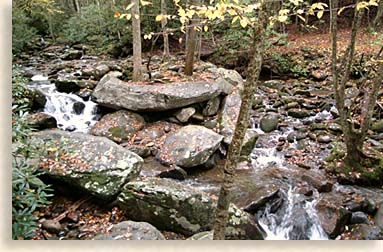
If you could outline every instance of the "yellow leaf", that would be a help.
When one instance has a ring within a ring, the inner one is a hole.
[[[248,24],[248,23],[247,19],[243,18],[240,20],[240,24],[244,29]]]
[[[134,5],[134,3],[130,3],[126,8],[126,10],[127,10],[131,9]]]
[[[164,19],[165,19],[164,15],[157,15],[155,19],[155,21],[160,22]]]
[[[232,21],[232,24],[236,22],[239,18],[239,16],[235,16]]]
[[[138,14],[135,14],[134,17],[136,20],[140,20],[138,19],[140,18]]]
[[[205,25],[204,27],[204,31],[207,32],[209,28],[207,28],[209,27]]]
[[[304,23],[306,21],[304,17],[300,15],[297,15],[299,19],[300,18]]]
[[[324,11],[320,10],[322,11],[318,11],[317,14],[317,18],[320,19],[321,19],[324,13]]]
[[[148,1],[144,1],[142,0],[140,1],[142,6],[151,5],[152,3]]]
[[[119,12],[115,12],[114,15],[115,18],[122,16],[121,15]]]
[[[346,8],[344,7],[342,7],[342,9],[341,7],[337,13],[337,15],[338,15],[342,14],[340,13],[344,11],[343,10]]]
[[[278,21],[282,23],[286,22],[288,18],[288,16],[278,16]]]
[[[179,38],[178,42],[181,44],[182,42],[182,38]]]

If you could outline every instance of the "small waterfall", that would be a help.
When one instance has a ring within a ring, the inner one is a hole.
[[[285,199],[282,207],[275,212],[273,212],[270,204],[267,205],[265,210],[259,218],[259,223],[265,231],[267,235],[266,240],[327,240],[328,237],[319,223],[315,208],[317,202],[315,199],[309,200],[305,199],[303,195],[294,193],[292,187],[290,187],[287,193],[282,190],[281,191]]]
[[[40,89],[46,96],[47,100],[44,108],[44,112],[54,117],[57,121],[57,127],[64,130],[87,133],[92,126],[98,121],[99,117],[97,113],[97,104],[90,100],[85,101],[80,97],[72,93],[69,94],[58,92],[54,84],[48,82],[41,76],[34,76],[33,80],[38,80],[38,82],[31,85],[31,87]]]

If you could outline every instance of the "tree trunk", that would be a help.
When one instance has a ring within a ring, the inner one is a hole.
[[[135,4],[134,5],[131,9],[132,19],[132,24],[133,46],[133,71],[132,80],[136,82],[141,81],[142,79],[142,64],[141,43],[141,34],[140,21],[140,17],[139,0],[134,0],[130,1]]]
[[[80,6],[78,0],[73,0],[73,5],[76,12],[79,13],[80,11]]]
[[[169,43],[167,31],[166,24],[167,26],[167,19],[165,18],[161,20],[161,24],[163,35],[164,43],[163,60],[164,61],[169,58],[170,54],[169,49]],[[161,0],[161,14],[163,15],[167,15],[166,1],[165,0]]]
[[[372,28],[375,30],[378,30],[382,24],[383,14],[383,0],[379,1],[379,4],[376,16],[375,17],[372,24]]]
[[[255,23],[253,39],[252,52],[250,62],[248,69],[249,74],[247,80],[244,85],[244,89],[242,97],[242,101],[237,124],[235,130],[229,149],[226,163],[224,169],[224,177],[221,188],[217,205],[216,214],[213,230],[214,230],[214,240],[221,240],[225,239],[225,234],[228,218],[228,210],[232,195],[231,194],[233,186],[237,163],[239,158],[244,137],[248,126],[248,122],[250,111],[252,104],[252,98],[255,91],[256,85],[262,65],[264,45],[264,35],[268,20],[268,17],[263,6],[259,11],[259,19],[257,23]]]
[[[191,76],[193,73],[194,61],[194,57],[196,45],[197,35],[197,30],[194,28],[198,25],[198,21],[194,19],[196,19],[196,15],[194,15],[189,25],[187,41],[186,50],[185,68],[184,72],[187,76]],[[199,4],[199,0],[193,0],[191,1],[193,5],[197,5]]]

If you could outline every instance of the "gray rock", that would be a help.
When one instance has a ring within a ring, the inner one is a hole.
[[[69,50],[64,54],[60,57],[61,59],[68,60],[80,59],[81,58],[83,53],[81,52],[83,51],[71,49]]]
[[[194,235],[186,239],[187,240],[213,240],[213,231],[203,231],[205,232],[201,232]]]
[[[44,155],[40,163],[40,169],[46,172],[47,176],[60,181],[65,182],[74,188],[79,188],[101,198],[110,198],[116,195],[124,183],[137,176],[141,169],[143,162],[142,158],[118,145],[106,138],[93,136],[81,133],[74,133],[58,130],[46,130],[33,134],[31,141],[42,139],[42,141],[35,141],[40,147],[48,150]]]
[[[190,125],[182,128],[175,132],[168,135],[161,149],[155,157],[162,163],[167,164],[175,164],[182,167],[192,167],[204,164],[209,158],[218,148],[223,138],[224,137],[202,126]]]
[[[95,79],[97,80],[101,79],[104,75],[108,73],[110,70],[109,66],[108,66],[104,64],[100,64],[102,65],[98,65],[95,69],[94,74]]]
[[[41,130],[43,129],[56,128],[57,126],[57,122],[55,118],[54,117],[42,112],[37,112],[39,113],[32,114],[28,114],[26,118],[26,119],[31,127]]]
[[[279,90],[287,84],[282,80],[269,80],[264,82],[263,81],[262,85],[272,89],[276,89]]]
[[[225,144],[230,144],[232,140],[232,136],[233,136],[236,124],[238,119],[240,108],[242,101],[240,93],[238,90],[237,90],[232,93],[224,98],[223,103],[222,109],[220,113],[219,120],[219,124],[220,129],[219,133],[224,136],[224,140]]]
[[[144,85],[140,84],[124,82],[107,74],[102,78],[93,92],[93,96],[99,104],[113,108],[124,108],[135,111],[161,111],[184,107],[188,105],[201,102],[206,101],[223,93],[228,94],[231,90],[231,85],[225,81],[221,81],[212,83],[204,82],[197,82],[191,83],[187,82],[181,83]]]
[[[179,111],[175,114],[175,116],[180,122],[184,123],[188,121],[195,113],[196,112],[195,108],[191,107],[187,107],[189,108],[184,108]]]
[[[75,114],[79,115],[83,113],[85,106],[85,104],[81,102],[75,102],[73,105],[73,110]]]
[[[136,132],[140,130],[145,126],[145,122],[143,118],[139,115],[135,113],[123,110],[121,110],[116,112],[106,115],[91,128],[91,134],[98,136],[104,136],[116,142],[122,142],[127,139]]]
[[[351,216],[350,223],[351,224],[359,224],[363,223],[366,224],[370,224],[370,222],[368,218],[367,214],[366,214],[363,212],[357,211],[359,212],[353,212]]]
[[[204,231],[211,230],[215,216],[216,201],[204,193],[181,183],[170,179],[148,178],[141,178],[126,184],[118,198],[120,207],[124,210],[128,216],[137,221],[145,221],[150,223],[158,228],[188,235],[192,235]],[[226,239],[264,239],[258,224],[254,221],[254,217],[244,212],[231,204],[229,210],[229,215],[228,226],[226,230]]]
[[[274,113],[269,113],[262,117],[260,121],[260,127],[264,132],[268,133],[275,130],[277,128],[279,120],[278,115]]]
[[[255,130],[247,129],[246,132],[243,143],[242,142],[241,156],[249,156],[254,148],[257,140],[259,136],[258,134]]]
[[[206,106],[203,110],[203,115],[206,116],[212,116],[218,113],[219,108],[221,99],[219,98],[221,97],[214,97],[207,102]]]
[[[351,232],[351,235],[353,239],[362,240],[382,240],[383,238],[383,230],[375,226],[371,226],[366,224],[356,224],[358,225],[354,226]]]
[[[383,231],[383,202],[381,202],[378,206],[377,210],[374,216],[374,221],[375,225],[382,229]]]
[[[303,181],[305,181],[314,187],[319,191],[317,192],[330,192],[332,189],[333,185],[334,184],[329,181],[327,181],[321,177],[315,177],[305,174],[301,177]]]
[[[309,117],[310,115],[310,111],[303,109],[292,109],[288,110],[288,115],[292,117],[300,119],[302,118]]]
[[[165,238],[159,230],[158,230],[152,225],[148,223],[144,222],[124,221],[112,226],[109,233],[105,234],[100,234],[94,237],[93,240],[165,240]]]
[[[243,81],[244,83],[242,76],[235,70],[231,70],[223,68],[219,68],[217,69],[212,69],[212,71],[215,71],[218,75],[218,76],[222,78],[228,82],[232,85],[236,87],[238,87],[239,90],[243,90]]]
[[[147,146],[135,145],[130,145],[132,146],[128,146],[127,149],[132,152],[136,153],[138,155],[143,158],[147,157],[151,155],[151,151],[150,148],[146,147]]]
[[[326,143],[326,144],[331,142],[332,140],[330,136],[328,135],[319,135],[317,138],[318,143]]]
[[[172,165],[172,168],[169,169],[165,171],[163,171],[159,174],[157,176],[161,178],[169,178],[179,180],[185,180],[187,176],[187,172],[183,169],[182,168],[175,165]]]
[[[344,231],[345,225],[350,222],[351,213],[342,207],[333,204],[322,199],[317,203],[316,207],[318,218],[321,225],[324,230],[329,236],[329,237],[334,239]]]
[[[329,75],[325,72],[321,70],[313,70],[311,73],[312,77],[316,80],[318,81],[322,81],[326,79],[328,76]]]

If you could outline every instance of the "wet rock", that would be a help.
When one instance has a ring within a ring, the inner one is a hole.
[[[141,157],[143,158],[147,157],[151,155],[151,151],[149,147],[138,145],[132,145],[126,148],[128,149],[128,150],[135,153]]]
[[[59,221],[55,220],[45,220],[42,224],[42,228],[52,234],[58,234],[62,229],[62,227]]]
[[[57,122],[55,118],[54,117],[42,112],[37,112],[39,113],[32,114],[28,114],[26,118],[26,121],[27,119],[29,125],[33,128],[39,129],[40,130],[52,128],[56,128],[57,126]]]
[[[371,226],[366,224],[358,224],[352,228],[351,235],[354,239],[361,240],[382,240],[383,238],[383,230],[375,226]]]
[[[187,107],[189,108],[184,108],[180,110],[180,111],[175,114],[175,116],[180,122],[184,123],[188,121],[190,117],[192,117],[195,113],[196,112],[195,108],[191,107]]]
[[[374,122],[371,127],[371,131],[372,130],[378,133],[382,133],[383,131],[383,120],[379,120],[381,121]]]
[[[159,230],[158,230],[152,225],[148,223],[144,222],[124,221],[112,226],[111,230],[106,234],[100,234],[94,237],[93,240],[165,240],[165,238]]]
[[[197,82],[191,83],[187,82],[167,84],[168,85],[158,84],[146,85],[124,82],[107,74],[102,78],[93,92],[93,96],[99,104],[113,108],[123,108],[135,111],[161,111],[184,107],[188,105],[201,102],[206,101],[223,93],[227,94],[231,92],[231,85],[224,81],[211,83],[207,82]]]
[[[292,220],[291,226],[292,224],[292,229],[289,233],[289,239],[292,240],[309,240],[309,235],[308,237],[307,231],[310,227],[309,217],[305,209],[299,208],[293,212],[291,217],[293,221]]]
[[[204,193],[181,183],[170,179],[148,178],[140,178],[125,185],[121,193],[118,197],[119,204],[129,217],[137,221],[145,221],[150,223],[160,229],[188,235],[192,235],[204,231],[211,230],[215,217],[216,201]],[[226,232],[226,239],[263,239],[263,235],[258,225],[252,216],[244,212],[231,204],[229,210],[229,215],[228,226]]]
[[[260,127],[264,132],[268,133],[275,130],[276,129],[278,125],[279,119],[278,115],[274,113],[269,113],[267,114],[261,118],[260,123]]]
[[[343,205],[346,209],[352,212],[355,212],[360,211],[365,212],[369,214],[374,214],[377,208],[374,202],[367,198],[360,196],[349,199],[346,203],[343,204]]]
[[[263,82],[262,85],[272,89],[276,89],[279,90],[283,87],[284,87],[286,83],[282,80],[270,80]]]
[[[68,50],[65,54],[63,54],[60,58],[64,60],[69,60],[80,59],[82,57],[83,53],[81,50],[77,50],[72,49]]]
[[[319,135],[317,138],[317,142],[320,143],[324,143],[326,144],[331,142],[332,140],[330,136],[328,135]]]
[[[292,109],[288,110],[288,115],[295,118],[302,119],[302,118],[309,117],[310,115],[310,111],[303,109]]]
[[[363,212],[357,211],[359,212],[353,212],[351,216],[350,223],[351,224],[359,224],[363,223],[366,224],[370,224],[370,222],[367,215]]]
[[[316,206],[318,218],[320,223],[322,227],[329,236],[331,238],[335,238],[344,231],[344,227],[350,221],[351,213],[342,207],[337,206],[325,200],[320,200]]]
[[[110,70],[109,66],[104,64],[101,64],[96,67],[93,75],[96,80],[100,80],[103,76],[109,72]]]
[[[221,99],[219,98],[221,97],[215,97],[211,99],[207,102],[207,103],[204,109],[203,110],[203,115],[206,116],[212,116],[218,113],[219,108]]]
[[[329,123],[328,126],[328,128],[331,132],[336,133],[341,133],[343,132],[341,126],[339,124],[335,123]]]
[[[257,132],[253,130],[249,129],[247,129],[245,135],[242,145],[241,154],[241,156],[249,156],[254,148],[257,140],[259,136]]]
[[[160,174],[156,175],[161,178],[167,178],[179,180],[185,180],[187,176],[187,172],[183,169],[182,168],[175,165],[172,165],[172,168],[168,170],[164,171],[163,170]]]
[[[234,133],[235,127],[238,119],[240,108],[242,101],[241,97],[240,92],[237,90],[227,96],[223,99],[223,104],[222,109],[220,113],[219,120],[219,133],[224,136],[224,143],[229,145],[231,143],[232,137]]]
[[[327,130],[327,126],[325,124],[317,123],[312,123],[309,127],[310,130],[312,131],[323,130]]]
[[[85,88],[85,89],[80,90],[74,93],[78,96],[84,99],[85,100],[89,100],[92,94],[92,91],[88,89]]]
[[[136,132],[140,130],[145,126],[145,122],[143,118],[139,115],[135,113],[123,110],[122,110],[106,115],[91,128],[91,134],[98,136],[104,136],[116,142],[122,142],[128,139],[132,135]]]
[[[54,81],[57,91],[62,92],[68,93],[77,92],[82,88],[93,89],[95,85],[95,83],[89,80],[80,80],[74,79],[71,77],[67,78],[66,76],[61,76],[63,77],[58,76],[60,77]]]
[[[280,190],[277,190],[265,195],[261,197],[257,200],[252,202],[245,207],[244,206],[244,211],[254,215],[255,214],[266,207],[266,204],[275,205],[270,211],[271,213],[275,213],[282,204],[283,202],[282,194],[281,194]]]
[[[33,134],[31,141],[36,142],[39,147],[51,149],[52,150],[46,153],[40,163],[40,169],[46,172],[46,175],[51,178],[67,184],[74,190],[80,189],[101,198],[110,198],[116,195],[119,191],[121,186],[127,181],[139,175],[143,162],[142,158],[118,145],[106,138],[93,136],[81,133],[74,133],[58,130],[46,130]],[[34,139],[41,140],[43,141],[34,141]]]
[[[75,102],[73,105],[73,110],[75,113],[75,114],[79,115],[83,113],[85,106],[85,104],[81,102]]]
[[[307,183],[311,185],[319,191],[317,192],[331,192],[333,185],[333,183],[323,180],[323,178],[319,177],[315,177],[305,174],[301,176],[302,180],[307,182]]]
[[[212,119],[214,120],[208,120],[204,122],[204,126],[209,129],[213,129],[217,126],[218,122],[217,119]]]
[[[175,132],[168,135],[161,149],[155,157],[162,163],[167,164],[175,164],[182,167],[192,167],[204,164],[209,158],[218,148],[223,138],[224,137],[202,126],[190,125],[182,128]]]

